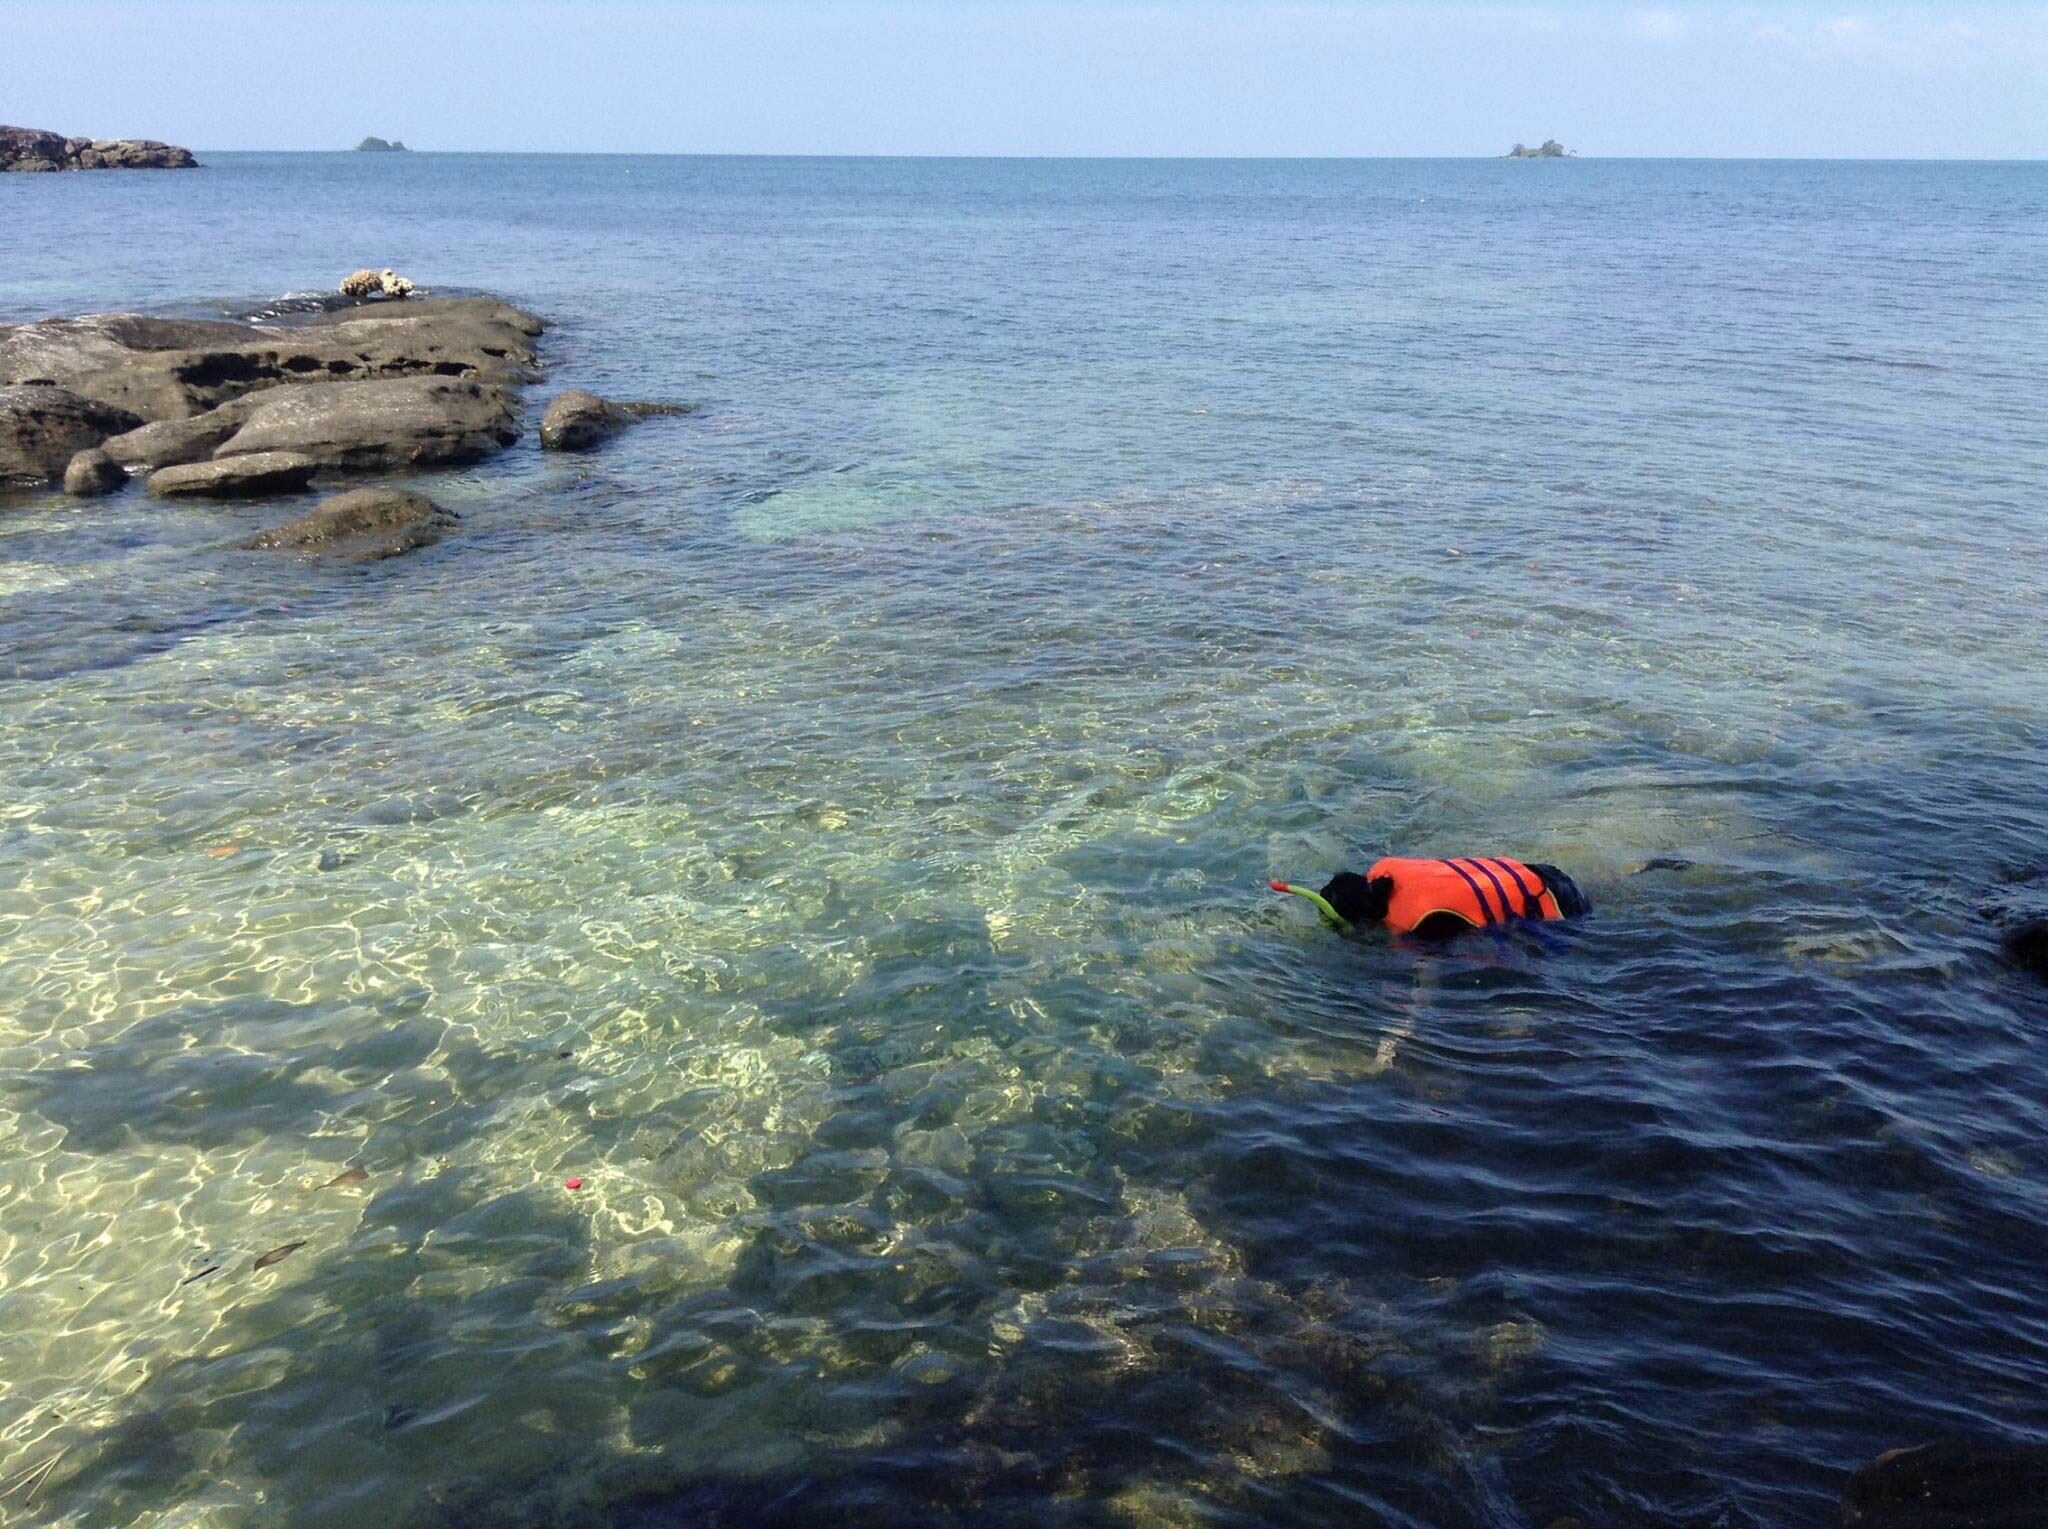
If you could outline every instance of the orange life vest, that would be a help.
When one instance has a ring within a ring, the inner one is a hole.
[[[1384,858],[1370,868],[1368,880],[1391,876],[1394,885],[1384,922],[1396,932],[1408,933],[1434,914],[1450,914],[1475,927],[1502,924],[1515,917],[1546,920],[1564,917],[1555,897],[1535,871],[1522,862],[1502,857],[1447,859]]]

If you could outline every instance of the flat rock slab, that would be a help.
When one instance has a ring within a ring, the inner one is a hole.
[[[369,562],[393,557],[437,542],[458,523],[458,517],[422,495],[387,487],[373,487],[348,492],[321,501],[305,516],[247,539],[238,545],[245,550],[282,550],[318,555],[346,562]]]
[[[506,387],[443,377],[408,377],[376,382],[313,384],[269,390],[247,402],[242,423],[214,452],[216,461],[280,451],[302,454],[323,465],[353,472],[464,463],[481,459],[515,442],[520,434],[516,396]]]
[[[58,385],[127,363],[134,355],[242,344],[258,332],[253,327],[222,320],[168,319],[139,314],[115,313],[48,319],[0,329],[0,380],[15,382],[41,381]]]
[[[112,460],[126,467],[151,469],[206,459],[239,428],[248,411],[243,400],[188,418],[157,421],[108,439],[102,447]]]
[[[213,461],[164,467],[150,475],[148,491],[154,497],[192,497],[235,498],[303,491],[321,464],[308,455],[274,450]]]
[[[100,445],[108,436],[132,429],[141,422],[133,414],[55,385],[0,386],[0,480],[33,483],[58,483],[75,453]]]
[[[536,379],[533,341],[546,326],[538,317],[495,299],[478,297],[378,302],[249,322],[160,318],[133,314],[99,314],[0,328],[0,384],[35,382],[59,386],[137,414],[140,422],[187,418],[249,393],[285,385],[420,376],[459,378],[515,387]]]

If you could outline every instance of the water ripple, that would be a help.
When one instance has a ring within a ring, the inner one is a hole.
[[[2048,190],[2038,167],[1596,165],[1540,183],[1501,165],[1093,165],[414,157],[231,157],[169,201],[139,178],[34,189],[33,239],[79,256],[9,292],[23,311],[322,287],[370,242],[398,267],[513,294],[552,315],[550,383],[703,403],[574,463],[524,452],[429,485],[465,519],[440,547],[369,570],[281,564],[224,550],[273,509],[73,508],[19,493],[0,522],[0,945],[10,996],[0,1027],[0,1482],[56,1458],[33,1507],[68,1523],[910,1521],[1782,1524],[1826,1519],[1850,1465],[1943,1431],[2044,1438],[2037,1232],[2048,1212],[2042,994],[2000,963],[1979,908],[2048,838],[2037,487],[2048,469],[2028,380],[2048,346],[2034,278]],[[1568,865],[1597,906],[1583,927],[1431,949],[1337,937],[1260,890],[1265,878],[1478,846]],[[233,235],[297,208],[299,272]]]

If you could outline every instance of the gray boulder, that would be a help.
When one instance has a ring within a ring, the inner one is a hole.
[[[577,452],[589,450],[636,421],[633,414],[603,398],[580,389],[572,389],[560,395],[547,408],[540,426],[542,448],[551,450]]]
[[[371,487],[324,499],[307,515],[247,539],[238,546],[250,550],[287,550],[321,555],[347,562],[368,562],[393,557],[434,543],[458,523],[458,517],[422,495],[387,487]]]
[[[684,415],[695,411],[693,405],[661,402],[614,402],[577,388],[559,395],[547,408],[540,427],[541,443],[545,449],[576,452],[588,450],[642,418],[658,415]]]
[[[282,451],[270,451],[211,461],[168,466],[151,474],[147,491],[154,497],[238,498],[303,491],[321,464],[307,455]]]
[[[215,460],[282,451],[302,454],[325,466],[351,471],[385,470],[425,465],[450,465],[479,460],[516,441],[520,433],[515,395],[505,388],[462,379],[427,376],[354,383],[313,384],[270,390],[248,401],[244,423],[215,451]]]
[[[141,421],[131,413],[56,386],[38,385],[0,386],[0,480],[50,484],[60,480],[75,453],[98,445],[109,436],[135,428]]]
[[[126,471],[101,448],[89,448],[74,455],[64,473],[63,486],[66,493],[78,497],[101,497],[116,492],[127,484]]]

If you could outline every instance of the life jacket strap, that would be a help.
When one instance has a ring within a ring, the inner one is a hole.
[[[1444,860],[1439,862],[1457,874],[1473,893],[1482,915],[1482,926],[1496,922],[1493,909],[1479,883],[1458,861]],[[1502,897],[1503,921],[1505,916],[1505,893]],[[1496,892],[1500,891],[1498,882],[1494,881]],[[1493,879],[1488,872],[1489,881]]]

